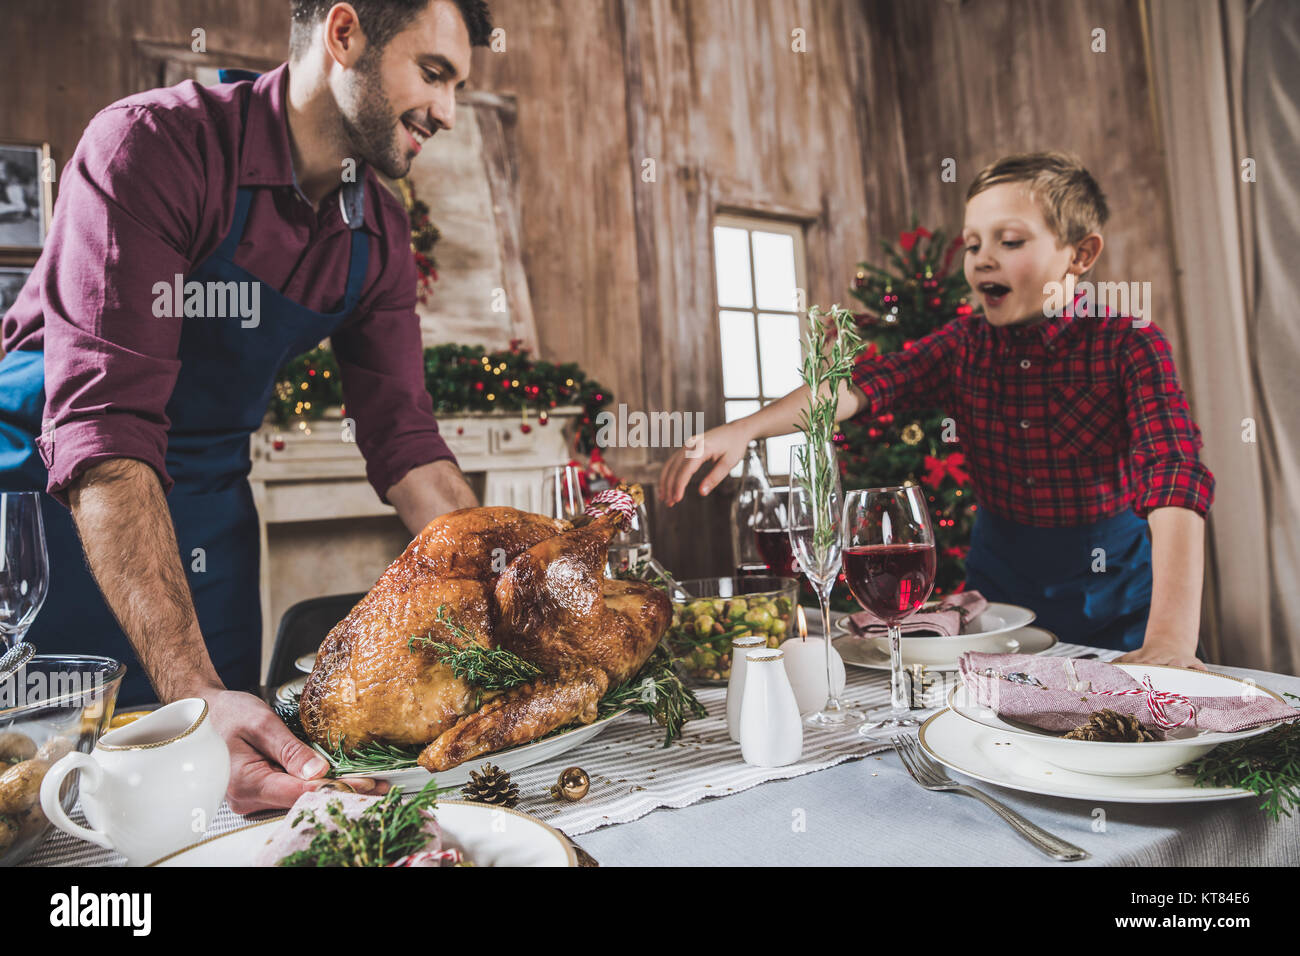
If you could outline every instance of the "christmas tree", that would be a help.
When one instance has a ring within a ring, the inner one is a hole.
[[[896,408],[872,418],[866,413],[844,423],[834,439],[839,447],[845,489],[920,483],[929,501],[936,540],[937,571],[934,597],[962,590],[970,533],[977,507],[954,425],[942,408]],[[901,233],[896,245],[882,240],[887,268],[860,263],[851,293],[866,309],[858,318],[860,333],[869,346],[860,361],[870,363],[882,355],[906,348],[955,318],[971,316],[970,291],[960,268],[952,269],[961,245],[960,236],[947,245],[943,232],[933,233],[914,224],[914,230]]]

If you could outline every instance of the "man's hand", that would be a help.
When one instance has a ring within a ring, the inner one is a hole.
[[[748,431],[738,422],[732,422],[706,431],[689,439],[682,448],[677,450],[663,467],[658,484],[660,498],[669,508],[682,500],[690,479],[701,466],[707,463],[717,463],[702,480],[698,489],[701,495],[706,495],[727,476],[733,466],[744,457],[750,438]]]
[[[1195,655],[1194,647],[1190,652],[1185,646],[1186,642],[1173,639],[1164,639],[1148,634],[1142,647],[1117,659],[1116,663],[1163,665],[1202,670],[1206,670],[1205,665]]]
[[[251,694],[213,688],[200,694],[208,703],[214,726],[226,742],[230,753],[230,780],[226,797],[233,812],[246,814],[261,810],[291,807],[300,795],[318,787],[328,769],[327,761],[296,737],[264,702]],[[387,784],[348,777],[348,784],[361,793],[386,792]]]

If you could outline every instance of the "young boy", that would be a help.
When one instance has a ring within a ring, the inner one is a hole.
[[[1034,609],[1038,622],[1067,641],[1129,651],[1122,660],[1202,668],[1196,657],[1204,558],[1204,519],[1213,498],[1214,477],[1198,458],[1201,440],[1176,375],[1168,342],[1154,324],[1089,309],[1074,294],[1076,281],[1090,271],[1101,251],[1108,206],[1095,180],[1075,158],[1051,152],[1006,157],[980,171],[968,192],[963,234],[965,275],[984,313],[954,320],[907,349],[862,362],[840,393],[838,418],[908,407],[941,407],[955,420],[979,503],[967,565],[967,586],[993,599]],[[681,500],[691,475],[706,461],[715,463],[699,486],[707,495],[741,458],[750,440],[792,432],[809,396],[805,386],[753,414],[702,434],[666,464],[660,479],[660,496],[669,507]]]

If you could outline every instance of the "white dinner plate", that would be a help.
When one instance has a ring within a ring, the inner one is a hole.
[[[977,703],[964,683],[952,689],[948,698],[949,708],[961,718],[1015,738],[1023,749],[1060,768],[1092,775],[1137,776],[1163,773],[1199,758],[1216,746],[1265,733],[1276,725],[1271,724],[1236,732],[1206,732],[1191,728],[1178,728],[1171,732],[1172,739],[1139,743],[1069,740],[1019,721],[1008,721],[993,710]],[[1156,690],[1196,697],[1222,697],[1258,694],[1282,700],[1276,693],[1239,678],[1208,672],[1168,666],[1139,664],[1113,664],[1138,681],[1149,675]]]
[[[601,720],[578,726],[560,733],[506,750],[483,755],[472,759],[456,767],[433,774],[437,779],[439,786],[462,786],[470,781],[470,771],[480,771],[484,763],[490,763],[510,773],[556,758],[586,743],[604,730],[616,719],[627,711],[623,710]],[[339,778],[345,780],[350,776],[381,780],[408,790],[418,790],[428,782],[431,774],[421,766],[404,769],[344,775]],[[647,733],[655,728],[647,726]]]
[[[1036,794],[1073,799],[1122,803],[1189,803],[1235,799],[1256,795],[1250,791],[1231,787],[1196,787],[1192,777],[1171,772],[1140,776],[1106,776],[1072,772],[1043,761],[1023,749],[1021,737],[990,729],[962,718],[948,708],[926,720],[919,732],[919,743],[929,755],[952,770],[987,783]]]
[[[275,698],[277,702],[284,704],[289,704],[294,696],[300,696],[305,688],[308,679],[308,675],[303,676],[287,682],[278,687],[275,692]]]
[[[296,669],[306,674],[310,674],[314,667],[317,655],[317,652],[310,652],[295,659],[294,664]]]
[[[572,844],[558,831],[537,819],[514,809],[450,800],[439,800],[434,814],[442,831],[444,846],[459,848],[465,860],[480,866],[545,867],[575,867],[579,865]],[[169,867],[251,867],[259,853],[286,817],[282,816],[208,838],[156,861],[150,866]]]
[[[1043,628],[1025,627],[1017,631],[999,634],[983,639],[988,653],[1013,653],[1040,654],[1055,646],[1058,641],[1055,635]],[[890,669],[888,643],[844,634],[833,641],[833,645],[848,665],[886,671]],[[904,667],[919,663],[934,671],[957,671],[961,656],[935,661],[931,659],[917,660],[908,654],[908,639],[903,639],[902,655]],[[936,638],[921,638],[912,640],[941,640]]]

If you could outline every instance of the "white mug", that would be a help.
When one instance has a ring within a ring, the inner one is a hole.
[[[230,765],[227,745],[212,726],[206,702],[196,697],[174,702],[102,736],[90,755],[74,751],[60,759],[48,771],[41,785],[41,806],[52,824],[69,834],[123,854],[129,865],[143,865],[199,840],[210,825],[229,782]],[[71,822],[58,799],[64,778],[75,770],[80,770],[80,802],[90,828]]]

